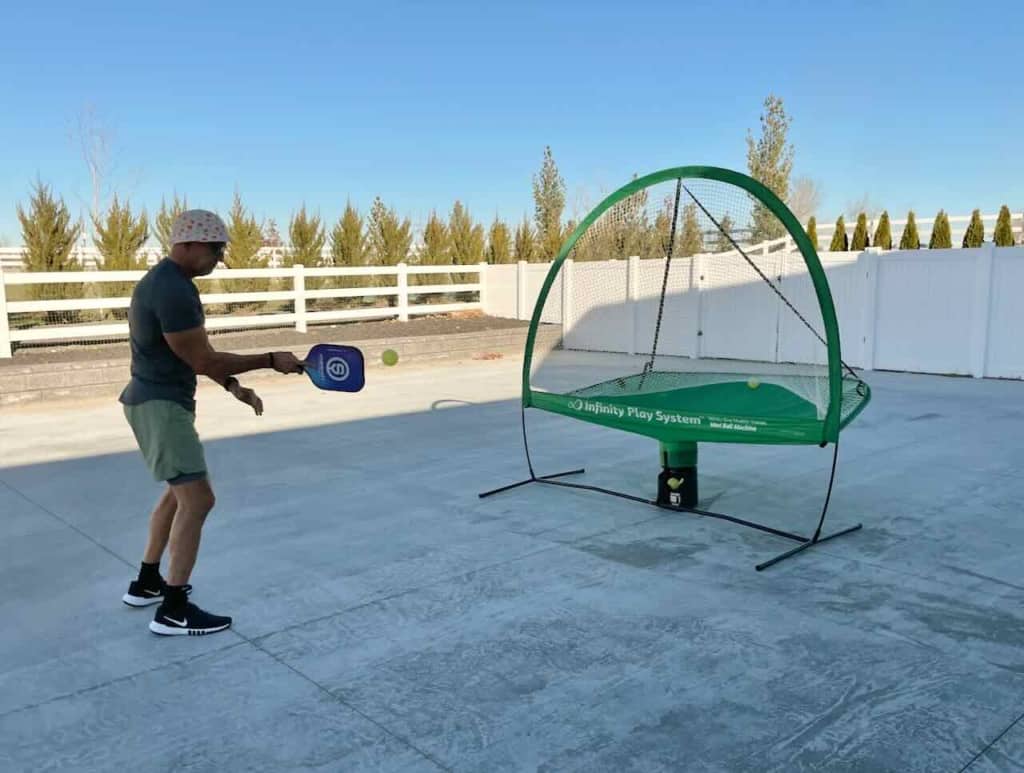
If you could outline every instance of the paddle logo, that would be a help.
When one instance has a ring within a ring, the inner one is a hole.
[[[331,380],[340,381],[344,381],[349,377],[350,369],[346,360],[340,357],[333,357],[328,359],[325,365],[325,371]]]

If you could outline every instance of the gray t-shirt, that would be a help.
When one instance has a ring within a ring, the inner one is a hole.
[[[195,328],[204,324],[205,317],[196,286],[174,261],[164,258],[140,280],[133,291],[129,314],[131,357],[131,379],[119,398],[124,404],[136,404],[155,399],[177,401],[191,412],[195,411],[196,374],[190,366],[173,352],[163,335]]]

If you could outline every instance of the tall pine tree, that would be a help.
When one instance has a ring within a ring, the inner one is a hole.
[[[127,202],[122,206],[116,193],[104,219],[94,218],[93,223],[94,230],[93,243],[100,254],[99,269],[110,271],[134,271],[147,269],[146,257],[139,254],[149,235],[148,222],[145,212],[135,215]],[[99,291],[105,297],[130,297],[134,288],[134,283],[130,282],[105,283]],[[127,319],[127,313],[125,308],[105,311],[106,318]]]
[[[330,235],[330,262],[337,267],[356,267],[365,266],[368,261],[368,244],[362,217],[350,201],[347,200],[345,209],[342,215],[332,228]],[[334,286],[345,288],[363,287],[369,285],[369,276],[346,276],[334,278]]]
[[[369,215],[368,232],[371,260],[377,266],[393,266],[408,260],[412,241],[412,226],[409,218],[401,219],[394,208],[388,208],[378,196],[374,201]],[[379,286],[394,286],[395,276],[381,276],[376,279]],[[396,299],[392,296],[388,296],[389,305],[396,305]]]
[[[899,248],[901,250],[915,250],[920,249],[920,240],[916,222],[915,212],[911,211],[908,214],[907,222],[902,233]]]
[[[326,244],[326,234],[320,215],[309,215],[304,204],[292,218],[289,227],[289,239],[291,247],[288,254],[288,264],[292,265],[300,263],[306,267],[314,267],[324,265],[323,250]]]
[[[944,210],[940,210],[935,220],[929,243],[929,249],[947,249],[952,248],[952,239],[948,217]]]
[[[979,209],[973,210],[971,219],[963,237],[962,244],[962,248],[974,248],[982,246],[984,242],[984,226]]]
[[[159,243],[163,255],[168,256],[171,251],[171,233],[174,222],[180,214],[188,209],[187,197],[180,201],[176,192],[170,208],[162,197],[160,208],[154,220],[154,235]]]
[[[426,265],[449,265],[450,242],[448,224],[432,210],[423,231],[423,247],[419,256],[420,263]],[[450,282],[450,274],[426,274],[415,277],[417,284],[444,284]]]
[[[99,268],[106,270],[131,271],[146,269],[146,258],[138,254],[149,236],[148,219],[144,211],[138,215],[133,214],[129,202],[122,205],[115,193],[110,207],[103,219],[96,218],[93,222],[95,236],[93,242],[101,257]]]
[[[506,264],[512,262],[510,233],[507,225],[496,216],[489,230],[487,252],[487,261],[491,264]]]
[[[533,262],[537,260],[537,249],[533,229],[528,219],[524,216],[523,220],[517,228],[514,237],[514,257],[516,261]]]
[[[786,142],[790,121],[785,111],[782,99],[770,94],[764,101],[764,111],[760,117],[761,135],[756,141],[748,130],[747,137],[747,163],[749,175],[770,189],[783,201],[788,201],[794,152],[792,144]],[[768,209],[758,202],[753,209],[752,241],[756,243],[781,237],[786,234],[785,227]]]
[[[703,236],[698,218],[696,204],[691,203],[684,206],[683,213],[682,230],[675,254],[685,257],[694,255],[704,251]]]
[[[811,216],[808,222],[806,232],[809,239],[814,249],[818,251],[818,240],[816,222],[816,217]]]
[[[470,213],[460,202],[456,201],[450,214],[448,227],[450,240],[449,249],[450,262],[454,265],[467,265],[479,263],[484,259],[485,243],[485,235],[483,226],[474,222]],[[452,281],[459,284],[466,283],[473,280],[475,276],[464,274],[452,274]]]
[[[890,218],[887,211],[883,211],[874,235],[873,242],[874,246],[883,250],[892,250],[892,239]]]
[[[540,260],[550,260],[556,257],[563,239],[561,219],[565,205],[565,184],[557,168],[550,146],[545,148],[541,170],[533,179],[533,192],[535,207],[535,221]]]
[[[1014,246],[1015,241],[1012,229],[1011,213],[1007,206],[1003,205],[1000,210],[995,228],[993,237],[995,245],[1001,247]]]
[[[229,240],[224,256],[224,264],[229,269],[253,269],[266,268],[269,263],[268,259],[260,254],[264,239],[262,229],[255,217],[243,204],[239,191],[236,190],[227,222]],[[224,280],[224,284],[230,283],[230,290],[237,292],[265,292],[271,289],[271,279],[230,279],[228,274]],[[257,301],[244,304],[240,307],[248,310],[260,308],[264,303]],[[218,289],[222,286],[218,281]]]
[[[841,214],[836,221],[833,235],[829,249],[830,252],[843,252],[848,251],[849,247],[848,237],[846,232],[845,219]]]
[[[732,219],[729,215],[724,215],[719,222],[719,228],[716,235],[714,245],[712,249],[715,252],[727,252],[734,249],[731,239],[735,238],[732,233],[734,226]]]
[[[864,250],[869,246],[868,235],[868,226],[866,213],[862,212],[858,214],[854,233],[850,248],[852,251],[859,252]]]
[[[48,272],[81,271],[82,267],[71,257],[71,253],[82,232],[82,223],[72,224],[71,217],[63,198],[55,198],[49,187],[37,182],[31,195],[27,211],[17,204],[17,215],[21,224],[23,248],[23,264],[27,271]],[[65,284],[38,284],[29,286],[29,295],[35,300],[51,300],[82,297],[82,283]],[[77,312],[55,312],[45,312],[45,321],[52,323],[77,319]]]

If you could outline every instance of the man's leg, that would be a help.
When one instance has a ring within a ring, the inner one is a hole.
[[[231,618],[208,613],[188,601],[188,584],[198,553],[203,525],[216,500],[207,477],[172,483],[177,506],[169,536],[170,559],[167,586],[164,600],[150,625],[150,630],[160,635],[200,635],[225,630],[232,624]]]
[[[170,586],[183,586],[187,584],[196,561],[199,547],[202,528],[207,516],[214,506],[215,498],[208,480],[204,478],[199,480],[189,481],[172,486],[177,506],[170,532],[170,566],[167,581]]]
[[[151,514],[149,536],[148,542],[143,557],[143,563],[159,565],[164,551],[167,545],[178,504],[173,487],[169,485]]]
[[[159,567],[163,553],[166,547],[177,507],[177,501],[172,487],[168,486],[151,514],[149,536],[137,579],[130,584],[128,592],[124,595],[123,600],[126,604],[136,607],[148,606],[163,601],[165,586]]]

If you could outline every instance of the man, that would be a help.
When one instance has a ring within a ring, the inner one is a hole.
[[[129,313],[132,378],[119,397],[144,459],[155,479],[169,484],[151,515],[148,541],[138,576],[122,599],[136,608],[161,602],[149,627],[157,635],[202,635],[224,630],[231,626],[232,618],[210,614],[189,601],[189,579],[196,560],[203,523],[216,502],[207,474],[203,449],[194,426],[197,375],[208,376],[261,416],[263,403],[253,390],[242,387],[233,375],[268,367],[282,373],[301,373],[303,364],[289,351],[245,356],[214,350],[207,338],[203,308],[193,278],[209,274],[221,259],[229,239],[225,225],[215,213],[195,209],[182,214],[172,226],[172,252],[142,278],[133,292]],[[166,582],[159,572],[161,556],[169,543],[170,561]]]

